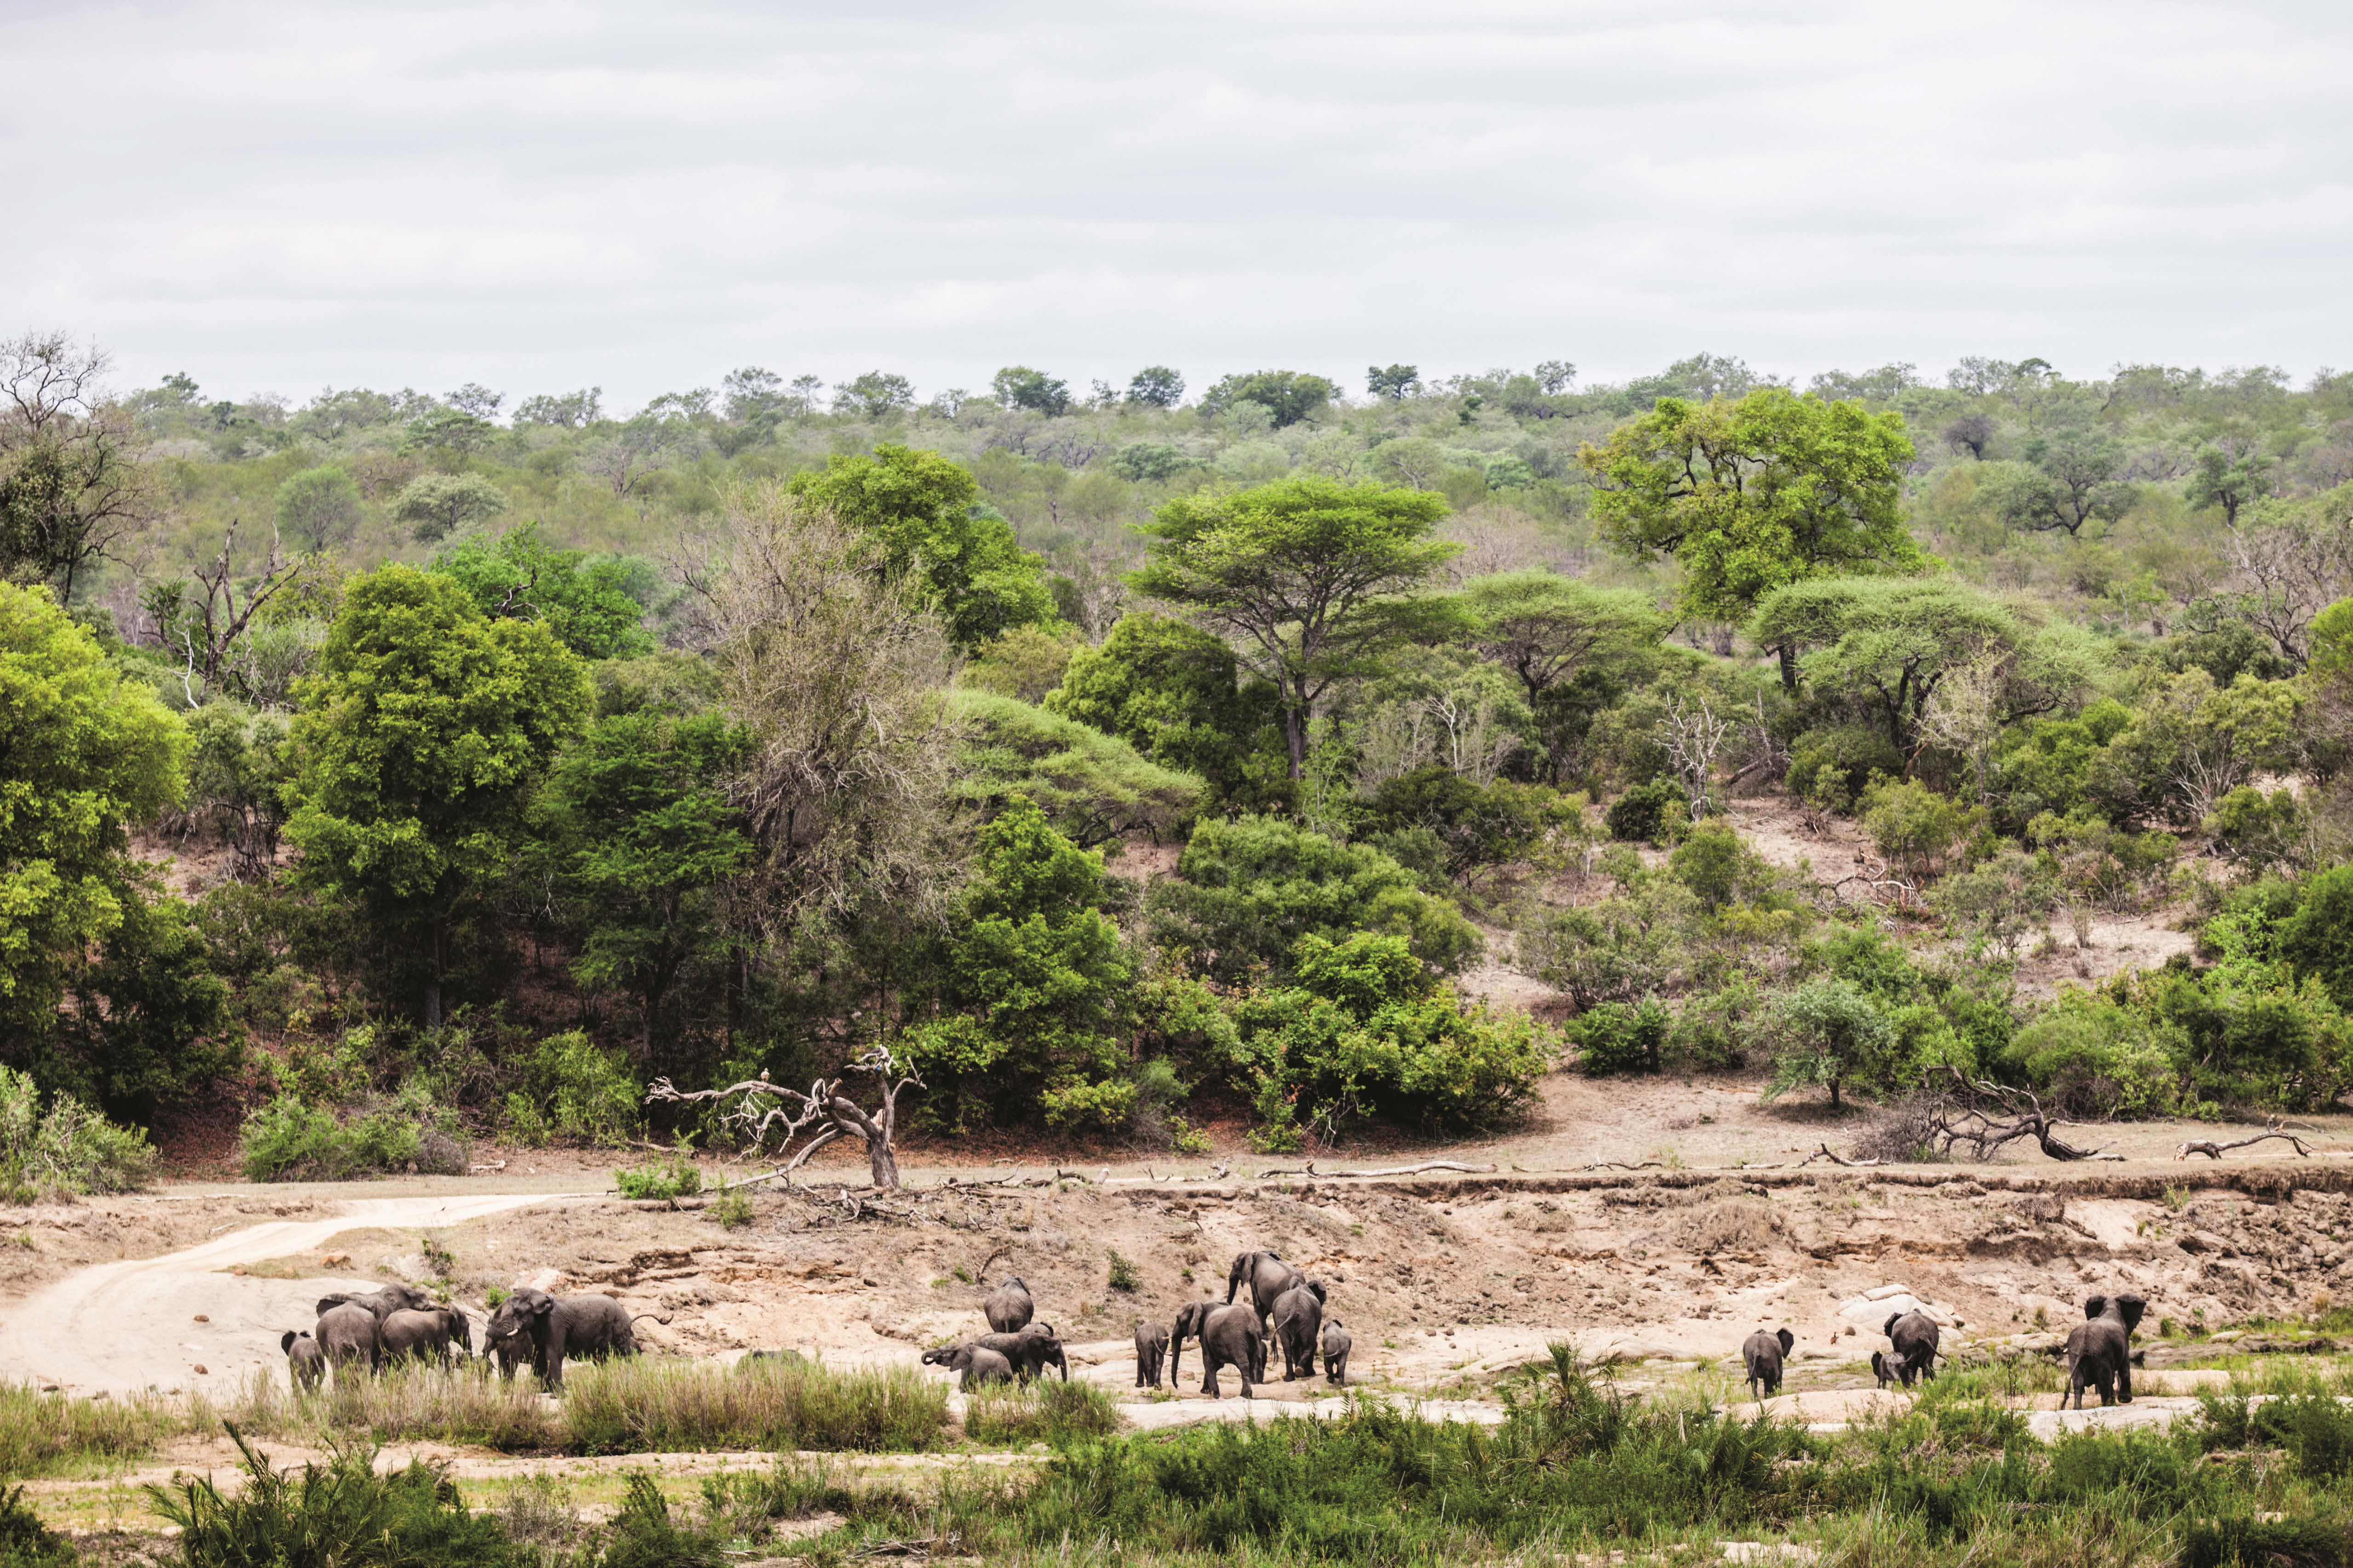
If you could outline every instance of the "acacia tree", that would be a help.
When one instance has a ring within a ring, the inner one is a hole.
[[[1462,546],[1430,537],[1447,504],[1437,495],[1301,476],[1214,499],[1185,498],[1163,506],[1145,531],[1151,538],[1149,560],[1127,580],[1138,592],[1187,608],[1198,625],[1236,641],[1243,666],[1278,688],[1293,779],[1303,773],[1310,724],[1324,696],[1336,680],[1376,672],[1384,653],[1411,636],[1433,637],[1460,619],[1453,605],[1415,595]]]
[[[1550,765],[1557,772],[1567,742],[1559,712],[1571,683],[1585,671],[1622,672],[1653,653],[1670,626],[1646,596],[1632,590],[1600,589],[1580,580],[1543,573],[1517,573],[1480,579],[1467,585],[1459,597],[1471,620],[1471,645],[1520,681],[1531,710],[1537,713]]]
[[[429,967],[422,1005],[427,1026],[439,1025],[448,929],[461,904],[498,875],[524,836],[524,812],[541,778],[565,742],[580,731],[589,707],[584,666],[540,623],[487,617],[457,581],[393,564],[351,584],[290,731],[299,760],[287,837],[303,849],[302,879],[353,898],[388,941],[417,941]]]
[[[1597,486],[1593,512],[1602,537],[1641,560],[1672,554],[1684,570],[1680,606],[1686,616],[1738,622],[1771,590],[1811,577],[1884,571],[1911,573],[1928,563],[1902,523],[1899,482],[1915,452],[1899,414],[1871,414],[1858,402],[1831,402],[1768,385],[1741,396],[1700,403],[1670,396],[1579,457]],[[1784,686],[1794,692],[1798,678],[1793,644],[1778,646]]]
[[[100,386],[110,362],[100,350],[78,348],[63,333],[31,333],[0,343],[0,570],[13,582],[52,582],[69,604],[82,569],[146,521],[155,510],[151,472],[132,457],[132,425],[121,410],[104,402]]]

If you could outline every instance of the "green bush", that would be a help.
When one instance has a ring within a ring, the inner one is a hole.
[[[1679,782],[1662,778],[1632,786],[1620,795],[1604,813],[1604,824],[1612,839],[1621,842],[1657,842],[1671,821],[1687,820],[1689,795]]]
[[[967,1405],[964,1423],[967,1436],[976,1443],[1014,1447],[1042,1441],[1058,1447],[1116,1432],[1121,1421],[1113,1399],[1105,1390],[1086,1383],[1040,1380],[1027,1385],[995,1384],[977,1389]]]
[[[1579,1050],[1579,1065],[1586,1075],[1598,1077],[1636,1073],[1658,1073],[1662,1068],[1662,1051],[1674,1020],[1664,1004],[1650,996],[1637,1005],[1613,1002],[1600,1004],[1580,1016],[1567,1028],[1568,1038]]]
[[[1862,795],[1875,772],[1894,777],[1904,772],[1904,755],[1881,730],[1862,725],[1845,725],[1809,731],[1793,742],[1786,782],[1792,795],[1804,801],[1823,801],[1841,811]]]
[[[1208,819],[1197,827],[1177,864],[1178,876],[1155,884],[1147,902],[1151,939],[1165,949],[1185,949],[1202,971],[1221,981],[1240,981],[1260,965],[1278,978],[1288,975],[1298,942],[1307,936],[1335,942],[1365,930],[1402,937],[1420,961],[1446,973],[1459,971],[1481,952],[1481,937],[1452,904],[1420,889],[1412,874],[1386,855],[1365,846],[1348,845],[1275,818],[1247,817],[1229,822]]]
[[[1883,1082],[1893,1076],[1898,1037],[1884,1013],[1851,981],[1823,979],[1798,987],[1775,998],[1755,1025],[1755,1037],[1774,1058],[1776,1072],[1765,1093],[1767,1100],[1803,1086],[1825,1088],[1834,1107],[1841,1104],[1844,1087],[1854,1082]]]
[[[2201,823],[2201,829],[2211,836],[2217,852],[2248,872],[2257,874],[2293,863],[2302,851],[2300,840],[2311,814],[2292,790],[2282,788],[2267,795],[2253,786],[2243,785],[2231,791],[2217,804],[2215,811]]]
[[[186,1424],[174,1409],[151,1394],[95,1402],[43,1391],[30,1384],[0,1383],[0,1481],[107,1468],[149,1456],[166,1438],[185,1431]]]
[[[595,1144],[623,1143],[641,1130],[640,1088],[621,1049],[598,1046],[584,1031],[573,1030],[543,1039],[516,1067],[517,1087],[505,1096],[504,1108],[507,1125],[524,1142],[541,1145],[552,1139]]]
[[[1705,912],[1712,913],[1735,901],[1755,900],[1770,890],[1773,881],[1771,868],[1756,852],[1747,847],[1729,821],[1715,816],[1696,825],[1670,856],[1670,876],[1692,891]]]
[[[2016,1032],[2010,1058],[2024,1085],[2052,1097],[2055,1110],[2074,1120],[2092,1121],[2118,1116],[2161,1116],[2173,1112],[2178,1094],[2179,1069],[2171,1053],[2145,1019],[2108,1001],[2073,990],[2063,993],[2048,1010]]]
[[[179,1552],[186,1568],[522,1568],[533,1560],[514,1544],[493,1517],[470,1513],[447,1473],[418,1459],[388,1475],[375,1474],[372,1447],[337,1447],[325,1465],[306,1462],[299,1476],[277,1469],[233,1426],[227,1428],[243,1456],[245,1485],[235,1496],[221,1491],[209,1477],[145,1489],[157,1512],[180,1528]]]
[[[1979,815],[1915,780],[1882,783],[1866,790],[1861,799],[1862,824],[1893,868],[1916,884],[1943,870],[1947,857],[1973,832]]]
[[[0,1494],[0,1568],[72,1568],[80,1558],[69,1541],[50,1529],[40,1520],[19,1485]]]
[[[2353,1005],[2353,866],[2339,866],[2306,880],[2296,911],[2278,926],[2277,952],[2297,977],[2316,977],[2342,1005]]]
[[[732,1230],[744,1228],[753,1223],[754,1211],[749,1197],[740,1191],[728,1191],[713,1198],[706,1210],[707,1215],[723,1228]]]
[[[0,1199],[22,1204],[50,1196],[130,1191],[144,1184],[153,1169],[154,1154],[142,1131],[121,1128],[69,1095],[57,1094],[45,1112],[31,1077],[0,1067]]]
[[[249,1181],[343,1180],[365,1174],[412,1170],[439,1173],[463,1173],[467,1164],[466,1146],[457,1136],[454,1121],[436,1107],[421,1084],[413,1082],[391,1100],[338,1112],[284,1092],[248,1113],[240,1132],[240,1159]]]
[[[634,1200],[670,1200],[698,1194],[702,1189],[702,1173],[682,1146],[665,1163],[616,1170],[615,1179],[620,1196]]]
[[[624,1500],[615,1515],[599,1568],[720,1568],[729,1561],[714,1531],[679,1525],[672,1518],[670,1507],[653,1474],[639,1470],[628,1477]]]
[[[585,1454],[745,1449],[885,1452],[926,1450],[940,1446],[947,1414],[947,1385],[907,1367],[836,1372],[817,1362],[773,1357],[728,1368],[703,1362],[685,1364],[637,1358],[567,1369],[559,1440],[567,1452]]]

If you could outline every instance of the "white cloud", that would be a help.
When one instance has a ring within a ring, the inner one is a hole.
[[[1369,360],[1452,370],[1569,356],[1595,377],[1637,374],[1704,347],[1779,372],[2036,353],[2079,374],[2120,360],[2315,365],[2353,361],[2353,114],[2339,87],[2353,62],[2353,14],[2334,4],[1522,4],[1194,0],[1131,10],[1071,4],[810,4],[772,5],[175,4],[0,16],[0,45],[16,67],[0,126],[13,190],[0,286],[25,321],[99,336],[136,382],[185,367],[214,391],[487,381],[518,395],[596,382],[624,404],[749,363],[839,379],[879,365],[933,387],[982,385],[1000,363],[1036,363],[1079,383],[1172,362],[1198,384],[1224,371],[1282,363],[1350,378]]]

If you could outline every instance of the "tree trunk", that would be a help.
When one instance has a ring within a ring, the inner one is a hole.
[[[1295,708],[1287,708],[1284,716],[1285,737],[1290,758],[1290,776],[1295,782],[1303,777],[1306,745],[1307,721],[1305,711]]]
[[[1795,659],[1794,644],[1783,643],[1777,649],[1782,683],[1786,692],[1794,695],[1798,689],[1798,673]]]
[[[895,1191],[900,1188],[901,1180],[894,1152],[889,1141],[870,1139],[868,1144],[871,1182],[874,1186],[884,1191]]]
[[[430,954],[431,970],[425,994],[425,1024],[427,1028],[438,1028],[442,1022],[443,931],[440,922],[437,921],[431,926]]]

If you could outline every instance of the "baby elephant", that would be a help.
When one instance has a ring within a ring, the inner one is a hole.
[[[323,1350],[309,1331],[287,1331],[281,1337],[281,1349],[289,1360],[290,1375],[296,1387],[302,1391],[316,1391],[324,1378],[326,1363]]]
[[[983,1384],[1014,1382],[1014,1370],[1011,1362],[999,1352],[969,1342],[952,1347],[945,1347],[925,1352],[921,1359],[924,1364],[940,1365],[962,1374],[959,1387],[965,1393]]]
[[[1763,1398],[1777,1394],[1782,1382],[1784,1360],[1793,1346],[1794,1335],[1785,1327],[1774,1333],[1759,1329],[1744,1342],[1743,1352],[1747,1382],[1752,1397],[1761,1403]]]
[[[1346,1367],[1353,1343],[1352,1336],[1337,1319],[1324,1321],[1321,1337],[1321,1349],[1324,1360],[1325,1379],[1329,1383],[1344,1386],[1346,1383]]]
[[[2087,1321],[2072,1328],[2063,1349],[2073,1407],[2081,1410],[2085,1388],[2096,1387],[2102,1405],[2132,1402],[2129,1340],[2143,1316],[2147,1306],[2141,1296],[2126,1293],[2113,1297],[2093,1296],[2084,1302]],[[2066,1408],[2069,1395],[2063,1395],[2060,1408]]]
[[[1871,1360],[1872,1370],[1880,1389],[1884,1390],[1896,1381],[1899,1374],[1898,1369],[1890,1363],[1884,1352],[1873,1351]]]
[[[1161,1381],[1161,1368],[1169,1345],[1170,1335],[1166,1326],[1139,1320],[1134,1328],[1134,1342],[1137,1358],[1135,1386],[1158,1386]]]

